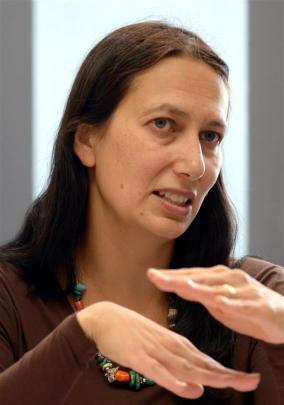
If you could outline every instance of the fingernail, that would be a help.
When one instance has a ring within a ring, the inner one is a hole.
[[[160,270],[152,268],[149,268],[149,272],[154,275],[160,277],[158,278],[162,279],[166,281],[170,279],[169,276],[166,275],[161,272]]]
[[[184,382],[179,380],[175,380],[175,385],[183,388],[187,387],[187,383]]]
[[[251,374],[247,374],[252,378],[256,378],[260,380],[261,376],[261,374],[259,373],[249,373]]]
[[[258,388],[259,383],[256,383],[252,385],[251,386],[250,390],[252,390],[252,391]]]
[[[253,373],[239,372],[241,376],[252,379],[256,379],[260,380],[261,376],[260,373]]]
[[[154,268],[149,268],[148,271],[155,274],[159,274],[159,270]]]

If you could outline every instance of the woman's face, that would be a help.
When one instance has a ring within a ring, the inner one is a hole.
[[[136,76],[127,93],[105,125],[94,134],[98,140],[95,147],[95,166],[91,168],[90,207],[107,222],[124,229],[142,230],[165,239],[173,239],[185,232],[197,214],[206,195],[216,181],[220,170],[222,159],[220,143],[224,135],[228,108],[228,91],[223,81],[214,70],[203,62],[187,57],[169,57]]]

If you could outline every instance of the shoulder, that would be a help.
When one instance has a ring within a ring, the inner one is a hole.
[[[9,263],[5,262],[0,262],[0,311],[4,310],[8,312],[16,314],[19,319],[22,317],[25,312],[29,313],[33,304],[39,301],[39,297],[33,294],[32,293],[32,286],[27,280],[25,276],[24,270]]]
[[[34,348],[37,344],[58,326],[68,315],[73,314],[72,309],[65,299],[57,299],[50,297],[43,297],[33,291],[33,285],[29,282],[25,276],[24,270],[8,263],[0,263],[0,343],[1,341],[1,335],[5,336],[5,340],[10,342],[10,345],[16,350],[18,359],[26,350]]]
[[[255,279],[268,287],[281,293],[284,295],[284,268],[276,264],[267,261],[261,258],[250,256],[246,256],[237,262],[235,266],[241,269]]]
[[[24,280],[21,269],[18,268],[8,263],[1,262],[0,265],[0,313],[2,317],[4,312],[9,315],[10,319],[15,316],[18,318],[19,316],[19,309],[24,302],[28,294],[29,286]]]
[[[0,296],[5,290],[7,294],[10,292],[13,296],[16,291],[21,291],[26,293],[28,290],[28,285],[24,278],[22,270],[9,263],[5,262],[0,262]]]
[[[10,347],[14,357],[19,357],[19,346],[21,326],[20,315],[18,309],[17,297],[19,289],[23,291],[25,287],[21,286],[19,271],[20,270],[9,264],[0,262],[0,340],[1,356],[7,352],[7,347]],[[1,357],[0,370],[10,364],[12,360],[7,360],[8,364],[4,367],[3,357]],[[20,295],[24,295],[22,292]]]

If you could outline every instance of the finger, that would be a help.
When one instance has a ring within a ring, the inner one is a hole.
[[[263,286],[262,285],[242,270],[238,269],[231,269],[224,266],[216,266],[209,268],[201,268],[174,270],[173,271],[169,270],[159,270],[149,269],[147,274],[151,281],[160,280],[158,279],[169,280],[185,280],[188,278],[195,282],[199,284],[204,284],[210,286],[220,285],[227,284],[239,287],[240,286],[251,286],[255,288]]]
[[[154,381],[159,385],[179,396],[186,398],[194,399],[198,398],[203,394],[204,390],[201,385],[188,383],[179,379],[169,370],[161,363],[157,360],[146,356],[140,364],[143,365],[143,369],[136,366],[136,370],[142,374],[147,375],[147,377]]]
[[[148,274],[157,273],[165,275],[181,275],[198,274],[207,272],[209,273],[230,272],[233,270],[223,265],[216,265],[218,266],[204,267],[193,267],[189,268],[171,269],[159,269],[149,268],[148,270]]]
[[[223,367],[222,365],[200,352],[196,353],[190,353],[190,357],[188,361],[186,358],[186,353],[184,353],[184,357],[177,356],[169,351],[166,355],[160,356],[158,353],[157,357],[158,361],[178,379],[192,384],[203,385],[219,388],[231,387],[241,391],[249,391],[255,389],[259,382],[259,374],[249,374],[240,372]]]
[[[240,287],[225,283],[221,285],[212,286],[208,286],[199,284],[192,280],[184,280],[184,287],[181,282],[179,288],[182,289],[182,288],[194,291],[198,294],[199,298],[202,299],[202,296],[207,297],[207,299],[212,299],[216,301],[216,297],[218,296],[230,299],[231,300],[249,300],[252,302],[256,303],[258,299],[262,297],[263,295],[262,289],[257,287],[248,285]]]
[[[162,276],[154,276],[151,281],[157,286],[160,290],[168,292],[174,292],[181,297],[188,300],[199,302],[205,304],[216,305],[214,299],[216,295],[227,294],[228,296],[228,291],[226,287],[221,286],[212,288],[212,287],[201,285],[196,283],[188,278],[176,278],[172,277],[170,278]]]
[[[231,284],[235,286],[240,286],[244,284],[244,277],[240,276],[238,272],[230,269],[225,271],[221,270],[212,272],[210,267],[210,269],[204,269],[200,272],[191,272],[190,269],[182,272],[176,271],[172,272],[168,271],[149,271],[148,274],[149,278],[154,281],[159,280],[183,282],[179,280],[183,280],[186,284],[186,280],[190,279],[191,280],[198,284],[202,284],[210,286],[216,286],[226,284]]]
[[[227,284],[231,284],[235,286],[243,286],[259,284],[258,282],[242,270],[238,269],[231,269],[221,270],[217,272],[216,271],[212,272],[209,268],[208,271],[204,271],[197,273],[188,274],[189,278],[194,281],[198,283],[209,285],[215,285],[213,284],[219,285],[227,283]],[[170,275],[174,277],[174,274]],[[162,273],[165,275],[167,274]]]
[[[223,284],[214,286],[198,284],[190,278],[186,277],[182,277],[174,278],[176,277],[164,278],[162,275],[153,279],[153,283],[161,290],[170,292],[174,292],[185,299],[199,302],[205,305],[215,305],[220,302],[216,301],[216,296],[222,296],[233,299],[248,299],[256,301],[263,296],[262,288],[254,285],[248,285],[241,287],[237,287],[231,284],[223,283]]]
[[[160,363],[164,364],[177,378],[187,382],[211,386],[217,388],[231,387],[243,391],[247,391],[255,389],[260,380],[260,376],[257,372],[249,374],[227,368],[196,348],[190,341],[183,337],[178,336],[178,340],[172,331],[172,338],[163,340],[164,345],[159,351],[155,352],[156,357]]]
[[[252,390],[259,383],[260,377],[260,373],[247,373],[227,368],[193,346],[196,350],[192,352],[188,350],[189,357],[184,357],[190,364],[194,365],[194,372],[192,382],[196,382],[195,378],[199,378],[198,373],[201,373],[199,383],[213,387],[220,388],[229,386],[239,390]],[[189,350],[193,344],[188,341]]]
[[[189,278],[199,283],[204,283],[210,285],[223,284],[225,279],[228,277],[228,273],[226,273],[220,269],[217,271],[212,272],[212,269],[200,268],[193,269],[177,270],[172,271],[168,270],[167,271],[151,269],[148,270],[147,275],[151,282],[155,282],[159,280],[185,280]]]
[[[247,391],[254,390],[259,383],[260,379],[260,373],[248,373],[242,372],[225,367],[219,363],[203,353],[201,353],[200,364],[196,369],[194,377],[197,378],[201,377],[201,383],[212,387],[221,388],[230,387],[240,391]],[[193,382],[195,381],[193,378]]]
[[[198,302],[205,305],[210,305],[217,306],[217,305],[213,298],[212,293],[208,298],[208,292],[207,295],[203,293],[199,289],[197,284],[195,287],[194,283],[189,280],[176,279],[174,280],[162,279],[158,279],[152,280],[156,287],[163,291],[168,292],[174,292],[182,298],[186,300]]]
[[[209,386],[215,388],[223,388],[230,387],[240,391],[250,391],[256,389],[258,385],[260,380],[259,375],[253,374],[240,374],[236,373],[231,370],[232,372],[225,371],[221,372],[217,371],[218,372],[199,368],[196,367],[190,377],[192,383],[199,381],[205,386]]]
[[[190,280],[195,283],[202,285],[215,286],[222,285],[231,281],[228,277],[226,277],[220,272],[217,274],[203,275],[205,274],[198,274],[192,275],[188,274],[184,275],[182,274],[178,275],[174,274],[169,274],[161,272],[148,272],[148,276],[151,281],[155,283],[162,282],[167,282],[173,286],[187,286],[188,280]]]
[[[223,307],[226,311],[237,312],[244,314],[244,313],[251,314],[249,313],[253,313],[255,314],[257,310],[261,309],[260,306],[259,302],[249,299],[232,299],[223,296],[217,295],[215,299],[216,303],[218,303],[220,308],[222,308]]]
[[[149,275],[149,279],[161,289],[165,291],[175,291],[175,289],[182,287],[187,287],[189,284],[194,286],[195,283],[192,281],[190,277],[186,276],[179,276],[177,277],[173,275],[171,276],[165,274],[159,273],[149,272],[148,275]]]

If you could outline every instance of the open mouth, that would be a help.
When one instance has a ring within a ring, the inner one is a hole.
[[[186,207],[192,204],[192,199],[178,194],[166,191],[155,191],[152,193],[156,195],[161,198],[162,198],[171,203],[181,207]]]

